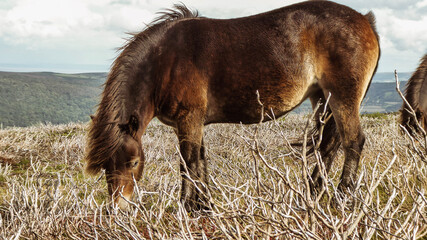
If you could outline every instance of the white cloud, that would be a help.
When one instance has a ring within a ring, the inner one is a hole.
[[[98,45],[98,47],[106,47],[110,49],[121,45],[125,32],[134,32],[143,29],[146,23],[151,22],[157,12],[173,6],[178,1],[172,0],[94,0],[90,1],[82,0],[7,0],[0,5],[3,9],[0,13],[0,38],[10,45],[19,45],[31,49],[35,49],[55,46],[56,47],[72,44]],[[189,8],[200,10],[202,15],[218,18],[238,17],[257,13],[293,3],[299,0],[282,1],[278,0],[271,0],[263,4],[253,1],[237,0],[231,4],[226,1],[204,1],[190,0],[185,2]]]
[[[399,10],[386,7],[372,9],[376,16],[378,30],[381,40],[381,47],[382,53],[379,71],[392,71],[395,69],[402,71],[414,71],[419,63],[419,59],[427,52],[427,16],[418,11],[414,11],[416,3],[413,4]]]
[[[421,0],[374,0],[376,1],[370,0],[337,0],[336,2],[349,6],[356,9],[368,9],[366,10],[377,8],[386,8],[400,10],[408,8],[408,6],[411,6],[415,4]]]
[[[422,8],[427,7],[427,0],[422,0],[424,1],[417,2],[416,5],[417,8]]]
[[[102,24],[102,16],[89,12],[86,6],[82,2],[69,0],[60,1],[50,0],[40,0],[36,1],[28,0],[21,0],[9,11],[8,11],[3,20],[5,24],[3,30],[3,34],[8,34],[23,38],[32,36],[49,37],[59,37],[63,36],[68,32],[79,26],[98,26]]]
[[[149,23],[155,16],[155,12],[172,7],[177,0],[38,0],[0,0],[0,44],[32,50],[38,50],[47,49],[64,54],[57,58],[73,58],[68,61],[80,61],[79,54],[84,58],[82,62],[91,60],[96,61],[98,55],[99,61],[111,60],[115,55],[114,48],[123,45],[125,32],[134,32],[143,29],[145,23]],[[338,0],[338,2],[347,5],[365,13],[369,10],[373,10],[376,16],[378,29],[381,39],[383,56],[381,61],[383,66],[390,65],[392,60],[397,62],[401,54],[407,60],[403,64],[407,70],[415,69],[418,60],[427,50],[427,4],[427,0]],[[209,1],[205,0],[182,0],[188,7],[198,10],[204,16],[216,18],[224,18],[239,17],[258,13],[295,3],[301,0],[269,0],[259,1],[237,0],[232,1],[226,0]],[[68,52],[79,52],[71,57],[65,54]],[[8,57],[0,57],[0,62]],[[409,58],[413,58],[412,62]]]
[[[382,41],[384,50],[390,48],[394,48],[398,50],[408,50],[427,51],[427,15],[415,17],[407,18],[406,15],[399,14],[397,11],[389,9],[375,9],[374,11],[376,15],[378,28],[380,34],[384,41]]]
[[[154,16],[154,14],[145,9],[136,8],[131,6],[124,6],[119,9],[112,11],[111,14],[105,16],[106,23],[105,27],[119,31],[130,31],[128,30],[135,31],[144,27],[144,23],[149,23]]]
[[[259,13],[271,10],[293,4],[298,2],[302,2],[304,0],[275,0],[259,1],[237,0],[231,1],[227,0],[207,1],[193,0],[183,1],[187,6],[196,8],[200,11],[202,15],[214,18],[230,18],[241,17]]]
[[[2,27],[0,30],[0,37],[10,44],[24,45],[33,48],[49,45],[53,42],[60,44],[69,40],[89,42],[93,41],[97,44],[117,42],[120,37],[116,32],[135,31],[144,27],[143,22],[148,22],[153,17],[152,13],[140,7],[136,7],[131,5],[117,4],[109,0],[87,1],[83,0],[17,0],[9,10],[0,10],[0,23]],[[100,37],[109,36],[116,40],[109,38],[99,42],[96,34]]]

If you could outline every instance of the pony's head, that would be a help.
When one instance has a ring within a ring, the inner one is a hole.
[[[124,136],[123,143],[121,147],[115,152],[113,157],[105,162],[104,166],[106,174],[106,178],[108,187],[108,191],[114,202],[122,208],[126,208],[127,203],[120,195],[129,200],[131,199],[135,182],[141,178],[143,167],[144,158],[140,143],[130,136]]]
[[[152,63],[148,58],[156,45],[156,41],[166,30],[166,26],[179,19],[199,17],[197,11],[193,12],[183,5],[175,5],[174,9],[164,12],[141,32],[133,35],[123,47],[119,48],[121,52],[114,62],[105,84],[98,109],[95,115],[91,116],[92,120],[90,124],[87,141],[86,164],[86,172],[93,175],[98,173],[103,169],[105,170],[109,193],[115,203],[122,207],[127,205],[121,195],[130,200],[133,192],[134,183],[140,179],[144,163],[144,157],[141,145],[141,137],[150,120],[154,117],[155,109],[153,101],[155,88],[152,80],[157,78],[149,75],[153,71]]]
[[[108,191],[114,204],[118,205],[121,208],[127,208],[128,204],[123,198],[130,200],[132,196],[135,182],[140,180],[144,165],[144,157],[140,137],[137,133],[138,129],[138,120],[132,115],[128,123],[124,124],[118,124],[114,123],[108,124],[100,124],[96,116],[92,118],[88,139],[89,147],[86,157],[87,162],[86,171],[90,174],[97,174],[101,169],[105,170]]]

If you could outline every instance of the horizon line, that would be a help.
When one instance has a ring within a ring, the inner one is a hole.
[[[0,63],[0,72],[5,72],[28,73],[38,73],[47,72],[68,74],[89,73],[108,73],[110,70],[110,66],[101,64],[42,64],[38,65],[30,64],[18,64]],[[378,74],[387,73],[393,73],[394,78],[394,71],[378,71],[374,76]],[[403,71],[398,73],[408,74],[409,73],[413,73],[413,71]]]

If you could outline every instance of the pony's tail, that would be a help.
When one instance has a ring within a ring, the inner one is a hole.
[[[328,119],[325,123],[321,123],[319,118],[319,114],[316,114],[316,120],[315,118],[316,123],[314,127],[310,131],[308,135],[312,137],[307,141],[308,152],[307,150],[307,155],[312,155],[316,149],[320,152],[322,159],[329,158],[334,158],[341,144],[341,140],[331,109],[328,107],[324,115],[326,119]]]
[[[333,159],[338,151],[341,144],[341,140],[331,109],[328,107],[324,115],[327,120],[326,122],[322,123],[319,118],[320,110],[315,114],[315,126],[311,129],[309,131],[307,135],[308,137],[306,144],[308,150],[306,151],[307,156],[313,155],[315,151],[319,151],[321,155],[322,159]],[[302,147],[304,139],[300,138],[297,142],[292,143],[291,145],[297,147]],[[329,162],[329,160],[326,161]]]
[[[377,40],[379,40],[379,37],[376,26],[376,18],[373,12],[371,11],[370,11],[365,15],[364,15],[366,19],[367,19],[370,24],[370,25],[376,36]]]
[[[368,12],[368,13],[363,16],[368,20],[368,21],[376,37],[378,44],[378,48],[379,52],[376,66],[372,74],[371,78],[369,82],[368,87],[365,92],[363,99],[365,98],[368,91],[372,82],[374,76],[377,71],[378,67],[378,63],[381,55],[381,47],[379,46],[380,42],[380,38],[376,27],[376,18],[373,12],[371,11]]]

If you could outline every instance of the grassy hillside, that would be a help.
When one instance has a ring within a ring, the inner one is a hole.
[[[371,113],[375,112],[386,113],[395,112],[399,110],[403,102],[396,90],[396,82],[373,82],[370,87],[368,91],[362,104],[362,108],[361,113]],[[400,82],[400,87],[401,91],[404,91],[406,82]]]
[[[5,126],[27,126],[41,122],[49,122],[54,124],[72,122],[85,122],[89,120],[89,116],[98,102],[98,97],[101,92],[101,86],[106,77],[105,73],[65,74],[52,73],[48,72],[32,73],[16,73],[0,72],[0,122]]]
[[[427,235],[427,165],[425,154],[427,149],[424,141],[415,141],[400,133],[396,121],[397,115],[385,115],[380,118],[363,117],[362,126],[367,137],[359,169],[356,190],[341,198],[336,191],[343,163],[343,153],[339,153],[327,179],[327,190],[321,197],[315,198],[308,191],[306,183],[308,175],[317,161],[314,157],[306,158],[303,150],[290,147],[289,142],[303,135],[308,118],[301,115],[292,115],[283,120],[256,125],[212,125],[205,128],[205,140],[210,176],[210,199],[213,209],[208,213],[187,213],[178,201],[180,188],[178,143],[172,129],[153,121],[142,138],[146,161],[143,177],[139,183],[129,212],[110,207],[104,176],[89,177],[82,174],[85,143],[86,124],[52,125],[39,125],[26,128],[12,128],[0,130],[0,239],[421,239]]]

